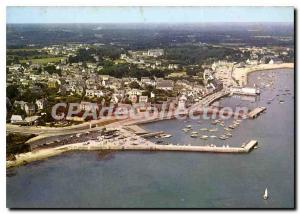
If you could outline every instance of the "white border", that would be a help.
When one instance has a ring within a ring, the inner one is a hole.
[[[5,143],[6,139],[5,126],[5,118],[4,109],[6,109],[5,102],[5,95],[6,79],[5,74],[6,70],[5,66],[6,58],[6,15],[5,10],[6,6],[293,6],[299,9],[300,1],[286,0],[264,0],[218,0],[201,1],[193,0],[183,0],[179,1],[169,0],[142,0],[144,1],[136,0],[103,0],[99,1],[95,0],[47,0],[40,1],[32,0],[2,0],[0,3],[0,18],[1,22],[0,39],[0,66],[2,74],[0,78],[0,84],[3,88],[0,91],[0,101],[2,113],[0,117],[1,119],[1,125],[2,152],[0,152],[3,174],[0,178],[1,188],[0,209],[6,213],[10,211],[6,207],[6,179],[5,156]],[[298,145],[297,153],[299,156],[299,145]],[[35,211],[35,213],[41,213],[44,211]],[[113,211],[100,211],[104,213]],[[82,210],[77,213],[85,213]],[[298,84],[299,75],[298,73],[297,82]],[[299,56],[297,53],[297,63]],[[297,128],[297,133],[299,130],[299,125]],[[58,211],[58,213],[62,213],[64,211]],[[258,213],[262,213],[264,211],[258,211]],[[299,41],[299,35],[296,40]],[[155,211],[161,213],[164,211]],[[209,211],[214,213],[218,211]],[[299,49],[297,44],[297,48],[295,51]],[[298,90],[296,94],[300,94]],[[188,211],[180,211],[184,213]],[[282,211],[286,213],[290,211]],[[297,95],[297,101],[299,98]],[[201,212],[207,212],[206,210]]]

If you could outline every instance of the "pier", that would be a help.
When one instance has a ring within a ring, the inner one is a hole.
[[[152,142],[144,140],[143,144],[141,142],[142,138],[137,135],[137,139],[128,141],[121,144],[115,141],[107,143],[92,140],[85,142],[66,145],[61,146],[53,148],[38,150],[32,152],[24,153],[16,155],[16,160],[12,161],[6,161],[6,166],[11,167],[21,165],[30,162],[39,160],[61,154],[65,152],[72,151],[90,151],[104,150],[127,151],[159,151],[194,152],[199,152],[222,153],[248,153],[258,144],[256,140],[252,140],[243,147],[229,147],[221,146],[223,147],[211,146],[208,145],[206,146],[176,145],[171,144],[167,145],[158,145]]]
[[[247,144],[246,145],[244,148],[247,153],[251,151],[256,145],[257,147],[258,142],[256,140],[252,140]]]
[[[140,145],[131,146],[131,145],[122,147],[122,150],[133,150],[154,151],[172,151],[193,152],[200,152],[221,153],[248,153],[257,145],[257,141],[255,140],[250,140],[252,141],[248,142],[244,148],[240,147],[221,147],[201,146],[181,145],[171,145],[173,144],[167,145],[154,145],[150,146]],[[111,147],[108,149],[115,150],[113,149],[115,148]],[[119,149],[121,148],[117,148],[115,149]]]
[[[248,117],[252,119],[256,118],[258,116],[267,109],[265,108],[267,107],[258,107],[252,110],[252,111],[248,113]]]
[[[144,138],[149,138],[154,137],[165,133],[162,131],[158,131],[160,132],[152,132],[145,134],[139,135]]]
[[[148,134],[149,132],[137,125],[131,125],[127,126],[124,126],[124,130],[125,129],[132,132],[137,135],[141,135]]]

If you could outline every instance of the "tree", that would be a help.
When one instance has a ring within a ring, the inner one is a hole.
[[[141,87],[138,82],[134,81],[130,83],[129,86],[130,88],[141,89]]]
[[[56,74],[61,75],[61,69],[56,69],[56,66],[54,65],[48,65],[44,67],[44,70],[48,72],[49,74],[58,73]]]
[[[19,92],[18,87],[17,85],[9,85],[6,89],[6,96],[11,100],[12,100],[19,96]]]

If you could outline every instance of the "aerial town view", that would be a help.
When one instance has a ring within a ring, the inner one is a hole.
[[[11,7],[6,8],[6,204],[9,208],[295,208],[294,175],[295,112],[294,75],[294,7]]]

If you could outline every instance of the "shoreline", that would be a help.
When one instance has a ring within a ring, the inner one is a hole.
[[[11,168],[30,163],[31,162],[42,160],[51,157],[63,154],[63,153],[73,151],[71,152],[84,151],[99,151],[103,150],[103,151],[107,150],[120,151],[166,151],[165,149],[158,149],[158,147],[154,149],[148,148],[138,149],[137,146],[125,149],[121,146],[114,146],[114,148],[110,147],[106,148],[102,146],[95,148],[88,147],[74,148],[83,143],[75,144],[66,145],[52,148],[44,149],[39,150],[31,152],[18,154],[16,156],[18,160],[12,161],[6,161],[6,169]],[[247,81],[250,74],[254,72],[282,69],[286,68],[290,69],[294,68],[294,63],[283,63],[285,64],[266,65],[258,66],[260,67],[255,66],[247,69],[243,69],[243,72],[238,72],[241,70],[236,70],[234,75],[238,75],[238,80],[242,80]],[[173,118],[157,118],[153,118],[148,120],[147,119],[140,121],[116,121],[109,124],[102,126],[105,127],[110,127],[116,123],[121,123],[126,123],[119,126],[134,125],[139,125],[162,121],[168,119],[175,119]],[[167,151],[183,151],[185,150],[172,150],[168,149]]]
[[[238,81],[240,82],[238,83],[242,86],[246,85],[248,82],[248,78],[250,74],[254,72],[267,71],[281,69],[294,69],[294,63],[283,63],[281,64],[265,64],[255,65],[251,67],[241,68],[236,68],[233,72],[232,76]]]

